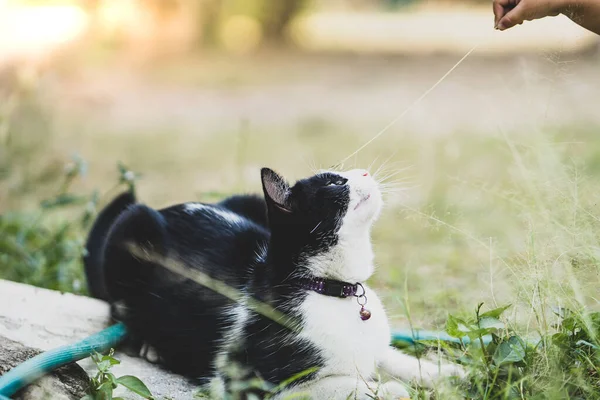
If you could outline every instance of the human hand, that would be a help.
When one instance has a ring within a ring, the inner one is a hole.
[[[533,20],[543,18],[549,16],[557,16],[562,12],[566,6],[566,0],[493,0],[493,9],[495,20],[495,28],[502,31],[522,23],[526,20]]]

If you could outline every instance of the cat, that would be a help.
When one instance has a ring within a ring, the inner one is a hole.
[[[264,197],[253,195],[233,196],[217,204],[185,203],[158,210],[137,203],[133,195],[124,192],[100,213],[88,237],[84,261],[90,293],[111,303],[113,318],[125,323],[133,340],[150,347],[162,365],[173,371],[198,380],[217,398],[223,398],[235,379],[259,378],[276,386],[294,376],[301,376],[277,392],[276,399],[297,391],[315,399],[370,399],[374,392],[385,398],[409,397],[405,382],[415,379],[429,387],[440,377],[465,375],[460,365],[432,363],[405,354],[390,346],[390,329],[384,308],[374,290],[365,283],[374,271],[370,231],[382,208],[382,196],[375,179],[365,170],[358,169],[345,172],[322,172],[291,185],[272,169],[264,168],[260,172]],[[225,284],[241,296],[233,299],[165,268],[161,260],[171,260]],[[256,300],[285,318],[278,320],[259,311],[251,300]],[[396,379],[380,384],[374,380],[379,368]]]

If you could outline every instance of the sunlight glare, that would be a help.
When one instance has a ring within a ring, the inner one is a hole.
[[[0,0],[0,64],[17,60],[43,57],[57,48],[78,38],[85,30],[88,24],[88,16],[80,7],[67,5],[42,6],[8,5],[6,1]]]

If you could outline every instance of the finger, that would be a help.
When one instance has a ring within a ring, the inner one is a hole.
[[[525,8],[523,5],[523,1],[514,8],[504,15],[499,21],[496,28],[502,31],[513,27],[518,24],[522,24],[524,20],[524,14]]]
[[[499,21],[512,9],[521,1],[519,0],[493,0],[494,25],[494,27],[497,27]]]
[[[503,5],[502,6],[501,1],[494,0],[493,4],[494,22],[494,26],[496,27],[499,21],[505,14],[505,9]]]

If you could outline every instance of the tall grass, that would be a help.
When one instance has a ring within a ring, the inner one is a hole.
[[[597,155],[600,138],[594,138],[595,132],[589,128],[583,131],[563,131],[541,130],[518,136],[502,134],[491,141],[504,152],[503,163],[494,164],[496,180],[481,184],[453,179],[441,187],[432,189],[433,196],[428,206],[418,209],[408,206],[406,213],[431,223],[443,241],[450,239],[462,250],[456,263],[477,262],[481,264],[477,284],[489,293],[485,296],[492,307],[511,302],[512,306],[502,313],[484,314],[480,304],[467,313],[464,308],[446,321],[446,331],[456,337],[470,336],[472,342],[448,350],[471,370],[469,382],[451,393],[439,392],[437,398],[502,399],[600,399],[599,342],[600,317],[597,290],[599,282],[599,249],[598,188],[595,184]],[[484,212],[478,213],[480,219],[470,221],[468,212],[481,207]],[[491,344],[483,343],[483,335],[492,335]],[[461,160],[454,172],[470,163]],[[480,159],[496,156],[481,152]],[[443,215],[442,210],[452,208],[456,211]],[[419,398],[429,398],[429,394],[420,391]],[[460,187],[462,191],[454,192],[450,185]],[[460,199],[462,204],[453,203],[453,199]],[[499,225],[489,227],[491,220]]]

